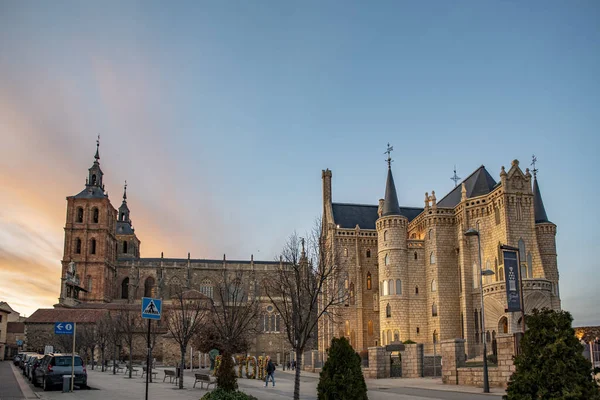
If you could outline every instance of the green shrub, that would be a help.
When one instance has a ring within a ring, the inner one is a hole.
[[[232,357],[230,353],[224,351],[218,370],[216,384],[217,387],[226,392],[234,392],[238,389],[237,378]]]
[[[220,388],[216,388],[216,389],[212,391],[205,394],[200,400],[259,400],[255,397],[239,391],[233,391],[227,392]]]
[[[409,339],[409,340],[404,341],[403,343],[406,344],[415,344],[417,343],[413,341]]]
[[[526,317],[527,329],[521,343],[521,353],[515,357],[515,364],[516,370],[510,378],[504,400],[519,400],[542,399],[565,400],[600,400],[600,392],[592,377],[592,364],[582,355],[583,347],[576,337],[571,326],[572,318],[569,312],[544,309],[540,311],[533,309],[533,314]]]
[[[317,391],[319,400],[368,400],[367,389],[361,366],[361,358],[353,349],[346,338],[334,338],[328,351],[328,358],[321,371]]]

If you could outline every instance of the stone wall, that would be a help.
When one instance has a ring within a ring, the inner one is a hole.
[[[423,369],[423,362],[424,358],[423,353],[423,344],[405,344],[405,350],[401,352],[402,358],[402,377],[407,378],[413,378],[422,377]]]
[[[483,387],[483,367],[466,367],[464,356],[464,340],[460,339],[448,340],[442,342],[442,356],[444,361],[442,368],[442,379],[445,384],[453,384]],[[498,351],[498,362],[497,366],[488,366],[488,382],[491,387],[501,387],[506,388],[509,378],[515,370],[513,360],[513,356],[515,352],[513,335],[500,335],[497,337]]]
[[[377,379],[390,378],[390,358],[391,352],[386,351],[384,347],[371,347],[368,349],[369,355],[369,368],[363,368],[363,371],[365,378]]]

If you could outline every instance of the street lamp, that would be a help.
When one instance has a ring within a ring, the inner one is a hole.
[[[487,353],[485,327],[485,313],[484,308],[483,287],[483,276],[494,275],[494,271],[487,269],[482,271],[481,251],[480,236],[480,232],[474,228],[470,228],[463,234],[468,237],[477,236],[478,242],[479,267],[480,275],[481,301],[481,317],[483,349],[483,393],[490,393],[489,386],[488,372],[487,357]]]

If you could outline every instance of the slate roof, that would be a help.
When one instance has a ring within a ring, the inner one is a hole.
[[[134,234],[134,230],[128,222],[121,221],[117,221],[116,230],[116,234],[119,235],[129,235]]]
[[[482,165],[470,175],[460,184],[440,200],[436,202],[438,207],[453,208],[460,203],[462,195],[462,183],[465,183],[467,198],[476,197],[490,193],[497,184],[496,182],[488,172],[483,165]]]
[[[397,194],[393,177],[391,170],[389,167],[386,182],[386,187],[385,192],[384,203],[382,212],[382,216],[396,215],[400,215],[400,206],[399,206]]]
[[[187,258],[159,258],[140,258],[136,260],[142,263],[145,262],[155,262],[163,260],[166,263],[170,263],[174,262],[181,263],[189,261]],[[216,263],[222,264],[224,260],[208,259],[190,259],[191,264],[197,263],[217,264]],[[249,260],[231,260],[227,259],[225,263],[234,264],[250,264],[253,262]],[[260,265],[279,265],[279,261],[260,261],[254,260],[253,263]]]
[[[0,302],[0,309],[8,313],[11,313],[16,311],[12,309],[8,303],[4,302]]]
[[[358,224],[361,229],[376,229],[375,223],[378,218],[378,206],[357,204],[337,203],[332,203],[333,214],[334,222],[342,228],[348,228],[353,229]],[[409,207],[399,207],[399,214],[406,217],[410,222],[423,211],[423,208]]]
[[[537,180],[537,177],[534,177],[533,192],[534,209],[535,223],[551,222],[548,219],[543,202],[541,194]]]
[[[101,318],[105,311],[103,310],[78,309],[74,308],[56,308],[54,309],[37,309],[25,322],[26,324],[33,323],[51,323],[69,321],[69,322],[88,323],[95,322]]]
[[[90,185],[73,197],[78,198],[84,198],[88,199],[95,198],[103,198],[107,197],[101,187],[96,186],[92,186]]]

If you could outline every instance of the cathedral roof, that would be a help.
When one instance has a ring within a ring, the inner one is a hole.
[[[121,221],[117,221],[116,232],[117,235],[132,235],[134,234],[134,230],[129,222]]]
[[[534,209],[535,223],[550,222],[548,219],[543,202],[541,194],[537,180],[537,177],[534,177],[533,192]]]
[[[89,323],[98,321],[105,311],[101,310],[87,310],[68,308],[55,308],[53,309],[38,309],[25,321],[27,324],[32,323],[52,323],[64,321],[68,321],[82,323]]]
[[[382,212],[382,216],[397,215],[401,215],[397,194],[393,177],[391,170],[389,167],[387,176],[384,203]]]
[[[490,193],[497,184],[496,182],[488,172],[483,165],[482,165],[463,181],[465,185],[467,193],[467,198],[476,197]],[[461,188],[462,184],[459,184],[449,193],[436,203],[438,207],[454,208],[461,200]]]
[[[103,189],[97,186],[87,186],[86,188],[76,195],[73,197],[78,198],[84,198],[88,199],[95,198],[103,198],[107,197]]]
[[[349,204],[345,203],[332,203],[334,222],[336,224],[341,228],[353,229],[357,224],[362,229],[376,229],[375,223],[378,218],[378,205]],[[422,212],[424,208],[408,207],[398,207],[399,211],[399,215],[405,216],[410,221]]]

